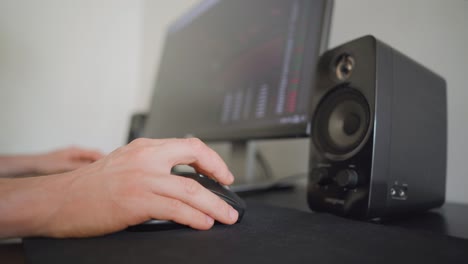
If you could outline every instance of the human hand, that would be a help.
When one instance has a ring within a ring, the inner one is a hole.
[[[95,150],[90,150],[77,147],[69,147],[62,149],[43,154],[34,155],[32,160],[34,168],[35,173],[39,175],[47,175],[61,173],[74,170],[82,167],[87,165],[100,159],[105,155]]]
[[[161,140],[137,139],[128,145],[118,149],[102,159],[90,165],[63,175],[44,177],[48,187],[58,191],[54,195],[52,213],[42,228],[40,235],[56,237],[84,237],[101,235],[118,231],[151,219],[170,220],[202,230],[211,228],[215,220],[227,224],[233,224],[237,221],[238,213],[224,201],[192,179],[171,175],[171,167],[183,164],[192,166],[199,172],[212,177],[222,184],[229,185],[234,179],[228,168],[216,152],[197,139],[165,139]]]

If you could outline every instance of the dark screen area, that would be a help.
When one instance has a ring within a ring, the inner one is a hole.
[[[170,26],[167,34],[148,122],[146,126],[145,136],[154,138],[195,136],[208,140],[229,140],[238,138],[283,137],[305,134],[310,120],[309,102],[312,77],[319,49],[323,12],[323,1],[292,0],[226,0],[222,1],[210,0],[201,3]]]

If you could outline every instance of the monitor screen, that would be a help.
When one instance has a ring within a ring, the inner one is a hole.
[[[327,43],[330,14],[329,1],[322,0],[209,0],[202,2],[172,24],[168,29],[152,103],[144,135],[153,138],[180,137],[193,136],[208,140],[241,140],[265,138],[295,137],[308,135],[312,115],[309,103],[311,99],[311,92],[315,69],[319,54]]]

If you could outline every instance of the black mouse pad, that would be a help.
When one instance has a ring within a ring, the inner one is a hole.
[[[69,239],[61,240],[41,238],[25,239],[24,246],[28,263],[205,263],[325,263],[462,263],[468,259],[468,240],[444,236],[429,232],[411,230],[349,220],[325,214],[316,214],[259,204],[249,203],[247,211],[242,222],[233,226],[216,225],[211,231],[196,231],[187,228],[152,232],[130,232],[126,231],[103,237],[88,239]]]

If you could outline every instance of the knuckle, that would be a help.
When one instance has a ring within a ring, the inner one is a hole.
[[[182,201],[176,199],[173,199],[169,200],[168,208],[168,212],[171,216],[175,216],[179,215],[181,210],[183,209],[184,205]]]
[[[201,186],[199,183],[192,179],[186,179],[182,178],[182,183],[184,187],[184,191],[189,195],[192,196],[197,194],[198,193],[199,193]]]
[[[219,200],[215,206],[216,213],[217,212],[227,215],[229,211],[229,207],[228,206],[225,202],[220,199]]]
[[[129,144],[129,145],[137,147],[141,146],[145,146],[149,144],[149,139],[143,138],[138,138],[134,140]]]
[[[137,162],[139,162],[144,161],[148,159],[150,154],[150,148],[145,146],[141,146],[134,149],[130,152],[129,153],[131,159]]]
[[[197,151],[202,150],[206,148],[206,145],[198,138],[191,138],[187,139],[187,141],[193,148],[197,150]]]

